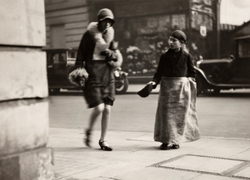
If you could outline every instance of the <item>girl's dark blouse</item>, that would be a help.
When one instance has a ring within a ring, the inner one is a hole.
[[[176,52],[172,51],[174,50],[169,49],[167,52],[161,55],[157,70],[153,78],[153,80],[157,85],[161,80],[162,76],[167,77],[191,77],[195,78],[196,76],[196,70],[191,58],[191,55],[183,50],[182,48],[178,54],[177,52],[177,56],[178,57],[174,58],[174,53],[176,56]]]

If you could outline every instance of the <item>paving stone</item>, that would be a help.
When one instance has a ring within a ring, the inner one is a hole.
[[[164,163],[162,163],[158,166],[163,167],[167,167],[171,168],[178,169],[190,170],[199,172],[218,173],[222,173],[227,170],[240,164],[244,162],[240,161],[233,160],[223,159],[198,156],[191,156],[188,155],[177,158],[174,160],[170,160]]]
[[[237,173],[234,174],[234,176],[236,176],[248,178],[250,179],[250,166],[247,167],[243,169]]]

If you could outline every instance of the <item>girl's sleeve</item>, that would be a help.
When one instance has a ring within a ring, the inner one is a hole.
[[[164,68],[164,60],[163,55],[161,55],[159,63],[157,69],[156,73],[154,75],[153,80],[156,84],[160,84],[159,83],[161,80],[163,74]]]
[[[188,73],[187,77],[191,77],[195,78],[196,76],[196,70],[194,65],[190,54],[189,54],[187,58]]]
[[[112,66],[115,68],[121,67],[123,61],[123,57],[119,50],[117,49],[118,50],[114,50],[115,55],[116,57],[116,61],[112,61]]]
[[[110,59],[110,65],[114,68],[122,67],[121,66],[123,61],[123,57],[119,49],[118,50],[118,45],[115,45],[114,41],[112,41],[110,47],[109,46],[110,52],[110,57],[107,58]]]
[[[82,38],[77,51],[77,55],[75,64],[75,68],[84,67],[84,62],[86,61],[85,57],[86,59],[86,46],[87,42],[86,44],[87,39],[86,41],[87,37],[85,32]]]

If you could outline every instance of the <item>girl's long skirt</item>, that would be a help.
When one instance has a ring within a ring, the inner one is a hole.
[[[154,140],[159,142],[171,144],[179,144],[186,141],[192,141],[196,140],[200,138],[197,115],[196,110],[196,83],[189,79],[185,77],[162,77],[161,83],[157,109],[156,116],[154,135]]]

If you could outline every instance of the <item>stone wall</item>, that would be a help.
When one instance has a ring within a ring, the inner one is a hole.
[[[0,118],[0,180],[33,180],[42,179],[46,180],[53,179],[52,162],[52,150],[46,146],[49,138],[49,133],[48,94],[46,64],[46,54],[41,50],[46,44],[45,13],[44,4],[44,0],[0,0],[0,19],[1,23],[0,30]]]

